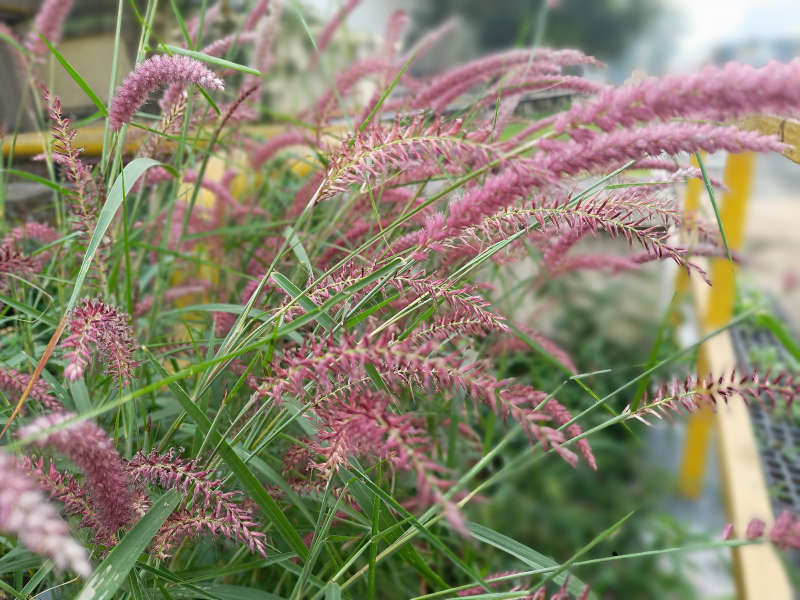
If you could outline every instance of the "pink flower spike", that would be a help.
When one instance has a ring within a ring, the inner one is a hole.
[[[319,59],[319,55],[327,48],[334,34],[346,17],[354,10],[361,0],[345,0],[343,5],[325,26],[316,39],[316,44],[317,52],[312,58],[310,68],[315,69]]]
[[[266,557],[265,534],[258,531],[254,517],[248,509],[232,499],[241,492],[225,492],[222,488],[223,481],[213,479],[213,470],[201,468],[199,459],[184,459],[172,449],[162,455],[155,451],[148,454],[139,453],[128,463],[128,473],[136,483],[156,483],[163,487],[182,491],[191,507],[187,510],[177,511],[164,526],[153,543],[158,556],[167,556],[171,547],[182,538],[197,534],[203,529],[207,529],[215,536],[221,534],[246,546],[253,552]]]
[[[41,447],[51,446],[80,467],[85,476],[100,523],[107,532],[113,534],[121,528],[131,524],[134,517],[133,507],[134,497],[120,456],[114,447],[113,442],[99,426],[90,421],[80,421],[43,435],[42,432],[59,425],[75,416],[75,414],[63,412],[40,416],[27,425],[20,428],[16,434],[20,439],[40,435],[33,443]]]
[[[150,92],[162,85],[179,83],[185,86],[193,83],[208,90],[220,90],[224,88],[223,82],[211,71],[197,60],[181,55],[170,56],[166,55],[157,55],[146,60],[138,65],[134,72],[130,74],[118,89],[109,113],[110,126],[113,130],[117,130],[125,123],[129,122],[138,108],[146,101]]]
[[[54,46],[60,42],[64,23],[74,4],[74,0],[45,0],[42,4],[34,19],[33,29],[28,34],[25,41],[26,48],[37,57],[42,58],[47,51],[47,47],[38,34],[40,33]]]
[[[608,89],[597,97],[584,103],[575,105],[556,119],[553,131],[560,133],[592,123],[607,132],[619,126],[631,127],[636,123],[677,118],[705,118],[722,121],[751,113],[769,113],[783,115],[796,115],[798,105],[798,86],[800,82],[800,60],[787,63],[771,62],[759,68],[731,62],[722,67],[709,66],[691,75],[670,75],[660,78],[650,78],[638,83]]]
[[[0,367],[0,389],[14,392],[20,396],[28,384],[30,376],[22,373],[16,369],[5,367]],[[51,394],[49,385],[43,379],[38,379],[35,383],[29,395],[31,399],[37,401],[50,410],[58,410],[63,409],[62,404]]]
[[[92,571],[85,549],[70,536],[66,522],[59,515],[55,507],[46,500],[35,480],[27,475],[20,467],[15,458],[0,451],[0,531],[18,534],[19,541],[31,551],[50,558],[58,570],[69,569],[86,578]]]
[[[746,538],[751,540],[759,538],[764,535],[766,525],[765,522],[760,519],[754,518],[748,523],[745,534]]]
[[[68,361],[63,374],[68,381],[75,381],[81,377],[91,357],[90,345],[94,345],[102,361],[106,367],[106,373],[112,376],[123,385],[129,382],[138,363],[134,357],[136,342],[128,322],[128,315],[117,308],[107,304],[98,299],[85,298],[71,313],[69,326],[71,333],[62,343],[62,347],[72,350],[66,354]]]
[[[774,524],[769,534],[770,540],[780,548],[785,550],[791,548],[796,549],[800,549],[800,516],[795,515],[785,509],[776,519]]]
[[[734,529],[732,523],[727,523],[724,528],[723,530],[722,537],[723,540],[729,540],[732,538]]]
[[[267,13],[271,0],[257,0],[253,6],[248,16],[244,26],[244,31],[250,31],[256,28],[256,26],[261,18],[263,16]]]

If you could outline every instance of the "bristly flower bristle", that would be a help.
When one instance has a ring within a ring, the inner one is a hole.
[[[135,112],[146,100],[150,92],[162,85],[177,83],[184,85],[195,84],[209,90],[223,90],[223,82],[199,61],[180,55],[171,56],[157,55],[138,64],[135,71],[128,76],[118,89],[112,103],[109,113],[109,122],[112,129],[118,129],[131,120]]]
[[[266,557],[264,542],[266,535],[256,530],[257,524],[249,510],[233,500],[240,492],[225,492],[222,488],[222,481],[212,478],[214,470],[201,468],[198,459],[182,459],[175,450],[161,454],[156,451],[147,454],[138,453],[129,463],[127,469],[133,481],[156,484],[166,489],[181,489],[186,495],[182,510],[172,515],[154,541],[154,546],[161,557],[166,556],[173,545],[182,537],[197,535],[205,528],[213,535],[221,534],[248,546],[250,551]]]
[[[69,319],[70,334],[61,344],[63,348],[70,350],[67,354],[68,363],[64,371],[65,378],[69,381],[74,381],[82,377],[92,355],[91,346],[95,347],[100,359],[105,365],[107,374],[112,375],[116,381],[124,385],[129,382],[138,363],[134,357],[136,342],[129,323],[129,317],[119,309],[105,303],[98,299],[85,298],[71,313]]]
[[[17,394],[21,394],[29,383],[30,376],[22,373],[16,369],[0,366],[0,388],[7,392],[11,391]],[[29,395],[30,398],[38,402],[47,409],[55,411],[63,409],[63,405],[55,396],[50,393],[50,387],[45,381],[38,379],[35,383]]]
[[[716,377],[710,374],[703,377],[689,375],[684,378],[667,383],[658,388],[653,394],[644,396],[638,408],[634,409],[629,406],[623,411],[630,418],[635,418],[647,424],[646,417],[655,416],[659,419],[696,411],[705,406],[716,408],[720,402],[726,403],[731,396],[739,395],[747,402],[757,402],[773,409],[781,398],[788,408],[800,393],[800,381],[795,375],[785,372],[760,374],[754,371],[738,375],[733,369],[729,374]]]

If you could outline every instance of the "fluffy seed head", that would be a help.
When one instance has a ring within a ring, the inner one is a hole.
[[[112,130],[116,130],[131,120],[135,112],[147,99],[149,93],[160,86],[168,84],[179,84],[186,86],[193,83],[209,90],[223,90],[223,82],[199,61],[182,55],[156,55],[139,64],[118,89],[109,113],[109,119]]]

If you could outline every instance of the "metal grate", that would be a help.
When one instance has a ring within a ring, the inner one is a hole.
[[[796,419],[775,415],[754,402],[750,407],[751,422],[759,446],[762,463],[775,515],[786,509],[796,513],[800,513],[800,424]],[[756,348],[770,348],[775,350],[778,359],[787,360],[787,355],[783,347],[770,331],[752,326],[738,326],[730,330],[738,364],[742,368],[748,369],[754,366],[750,358],[750,351]],[[800,567],[800,551],[794,550],[787,555],[791,562]]]

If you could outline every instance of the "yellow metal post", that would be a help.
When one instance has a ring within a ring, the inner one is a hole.
[[[751,518],[759,518],[769,526],[774,520],[757,444],[752,428],[748,409],[742,397],[734,395],[714,414],[710,410],[699,413],[689,422],[680,483],[683,493],[692,496],[699,495],[702,486],[708,442],[712,426],[716,429],[720,471],[727,516],[737,536],[743,535]],[[789,600],[794,597],[789,579],[776,550],[769,543],[731,549],[738,600]],[[701,335],[705,335],[730,321],[735,295],[735,266],[725,257],[711,260],[710,274],[712,285],[711,290],[694,275],[691,283]],[[722,200],[719,216],[730,247],[734,251],[742,246],[744,235],[745,217],[754,163],[754,155],[729,155],[726,165],[724,179],[729,191]],[[711,338],[701,346],[698,365],[700,373],[727,374],[737,364],[730,333],[726,331]]]
[[[700,200],[704,187],[704,182],[698,178],[690,178],[686,186],[684,205],[684,209],[686,213],[694,213],[699,210]],[[688,291],[690,281],[688,272],[684,269],[679,268],[676,275],[675,286],[676,295],[681,296]],[[691,155],[690,164],[695,167],[699,167],[696,155]],[[701,156],[705,156],[704,152]]]
[[[751,187],[755,153],[744,153],[729,155],[726,162],[724,180],[728,188],[720,207],[720,217],[729,247],[732,251],[740,249],[743,243],[747,206]],[[704,324],[711,328],[721,327],[731,319],[735,294],[735,265],[725,257],[711,259],[711,279],[712,283],[711,294],[704,318]]]
[[[731,252],[740,249],[743,243],[747,205],[751,187],[755,155],[751,153],[728,154],[724,174],[724,182],[728,189],[719,206],[721,223]],[[691,498],[697,498],[702,491],[710,435],[714,421],[713,411],[708,407],[690,416],[688,423],[683,457],[680,470],[679,485],[682,494]],[[708,331],[719,327],[730,321],[735,295],[735,265],[726,257],[712,258],[710,274],[712,285],[704,312],[700,315],[702,331]],[[686,208],[698,207],[700,192],[695,185],[687,189]],[[701,347],[699,355],[698,370],[700,375],[705,375],[708,369],[707,348]],[[692,180],[689,185],[696,183],[702,186],[702,182]],[[679,281],[676,285],[687,285]]]

